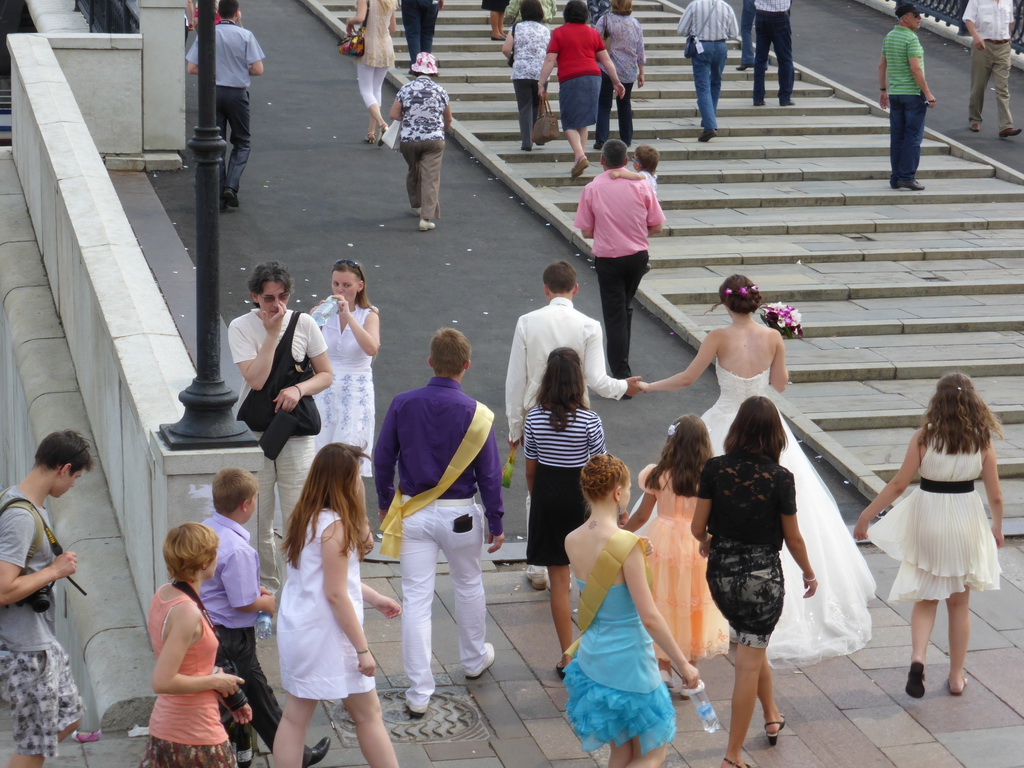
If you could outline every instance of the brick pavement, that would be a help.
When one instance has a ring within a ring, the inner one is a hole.
[[[769,749],[756,714],[747,737],[747,760],[761,768],[1021,768],[1024,764],[1024,541],[1014,540],[999,553],[1004,573],[1000,591],[972,595],[972,636],[967,663],[970,683],[962,699],[946,694],[945,613],[940,610],[927,670],[927,694],[917,701],[902,692],[909,655],[909,604],[890,604],[877,597],[873,604],[874,638],[865,650],[800,670],[775,672],[778,701],[788,720],[777,747]],[[607,763],[607,749],[591,755],[582,752],[564,717],[565,691],[552,668],[559,655],[544,593],[532,591],[519,566],[494,566],[484,573],[489,615],[489,639],[497,649],[496,664],[477,681],[466,681],[457,659],[451,585],[442,564],[437,583],[434,626],[435,673],[440,687],[465,693],[482,714],[487,737],[460,741],[396,743],[401,768],[589,768]],[[677,700],[678,734],[670,749],[667,767],[719,768],[727,733],[704,734],[690,703]],[[135,768],[143,750],[143,739],[130,739],[122,734],[104,734],[98,743],[66,746],[54,764],[66,768]],[[384,694],[403,685],[398,626],[370,611],[365,626],[379,662],[378,689]],[[361,755],[339,720],[332,724],[330,702],[319,709],[308,742],[330,734],[335,741],[323,768],[364,765]],[[723,724],[728,722],[732,674],[731,655],[698,664]],[[400,589],[397,566],[366,562],[363,576],[374,588],[398,596]],[[886,595],[897,565],[894,560],[869,548],[863,550],[882,594]],[[10,752],[10,714],[0,713],[0,756]],[[277,678],[277,661],[272,642],[260,651],[271,679]],[[386,711],[391,725],[404,719],[397,709]],[[265,768],[274,762],[262,755],[253,764]]]

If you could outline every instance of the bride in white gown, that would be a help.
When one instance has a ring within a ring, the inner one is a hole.
[[[812,598],[802,599],[801,571],[786,549],[781,552],[786,585],[797,585],[786,592],[783,612],[768,646],[768,660],[776,667],[808,666],[828,658],[845,655],[864,647],[871,637],[871,618],[866,605],[874,595],[875,583],[829,491],[802,450],[789,427],[783,419],[788,443],[779,462],[794,474],[799,525],[820,586]],[[756,322],[753,316],[760,304],[760,293],[748,278],[736,274],[724,281],[718,293],[732,320],[731,326],[710,331],[687,370],[659,382],[639,384],[644,391],[668,391],[690,386],[714,360],[721,393],[717,401],[702,417],[709,431],[716,456],[723,453],[724,439],[741,403],[750,396],[766,394],[770,385],[781,394],[788,381],[783,338],[777,331]]]

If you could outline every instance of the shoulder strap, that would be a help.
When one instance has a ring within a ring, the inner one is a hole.
[[[629,531],[618,530],[608,541],[600,553],[590,573],[578,604],[578,623],[581,635],[565,653],[571,657],[575,655],[583,634],[591,624],[631,551],[640,541],[639,537]],[[644,559],[648,582],[651,582],[651,574],[646,559],[646,552],[641,548]]]
[[[403,502],[401,493],[397,486],[389,511],[381,526],[384,536],[380,552],[389,557],[398,558],[401,550],[402,530],[402,521],[438,499],[463,473],[478,455],[489,435],[494,416],[493,412],[482,403],[478,402],[469,428],[437,485],[433,488],[418,494]]]
[[[29,562],[43,544],[45,536],[44,531],[44,522],[38,510],[32,502],[23,498],[14,498],[4,502],[0,509],[0,516],[8,509],[12,507],[17,507],[29,512],[32,516],[35,524],[35,534],[26,555],[25,568],[27,568]],[[11,489],[9,488],[3,491],[1,495],[5,494]]]

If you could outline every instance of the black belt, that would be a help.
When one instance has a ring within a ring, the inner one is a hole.
[[[984,39],[984,42],[988,43],[999,44],[1006,44],[1012,41],[1009,39],[997,40],[989,39]]]
[[[788,15],[790,11],[768,11],[756,9],[756,14],[768,15],[771,16]]]
[[[931,493],[950,494],[962,494],[974,492],[975,487],[975,480],[953,481],[937,481],[921,477],[920,481],[920,486],[921,490]]]
[[[706,40],[700,41],[703,43],[723,43],[728,41],[725,39],[721,39],[719,40]]]

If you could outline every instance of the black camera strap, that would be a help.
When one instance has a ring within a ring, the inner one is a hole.
[[[176,580],[171,583],[172,586],[185,594],[196,603],[202,615],[216,634],[216,628],[203,602],[200,597],[188,583]]]
[[[65,552],[53,532],[34,504],[29,500],[22,497],[17,497],[6,501],[0,509],[0,515],[9,508],[15,506],[29,512],[36,520],[37,528],[41,527],[44,536],[50,546],[55,557],[59,556]],[[87,596],[87,592],[69,576],[65,579],[74,586],[82,595]],[[35,550],[35,543],[29,550],[28,558],[31,558]]]

